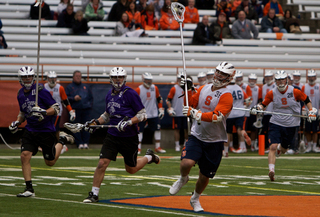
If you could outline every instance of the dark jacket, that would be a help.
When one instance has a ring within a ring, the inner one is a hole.
[[[44,4],[41,10],[41,18],[43,18],[47,20],[51,20],[52,18],[52,17],[49,5],[44,2],[42,3]],[[34,7],[35,3],[30,6],[30,15],[31,19],[39,19],[39,9],[38,7]]]
[[[72,27],[73,31],[74,34],[77,35],[87,35],[87,31],[89,30],[87,22],[88,21],[84,18],[83,18],[80,23],[78,20],[75,20]]]
[[[229,24],[226,22],[224,23],[222,27],[220,25],[217,19],[216,23],[212,23],[209,28],[209,31],[213,33],[211,34],[215,37],[213,38],[218,38],[220,39],[225,38],[232,38],[231,31],[230,27],[229,29]],[[221,36],[223,38],[221,38],[220,38],[220,34]]]
[[[248,5],[249,9],[248,13],[246,13],[246,19],[259,21],[259,18],[254,7],[250,4]],[[242,2],[236,9],[235,12],[235,18],[238,19],[238,14],[240,11],[244,11],[244,7]]]
[[[215,38],[213,32],[211,31],[210,33],[210,28],[209,26],[205,26],[202,22],[199,22],[197,25],[196,29],[194,31],[192,43],[194,45],[204,45],[208,43],[213,44],[217,43],[216,42],[216,41],[220,41],[220,38]],[[207,30],[209,33],[209,39],[207,36]]]
[[[73,82],[67,86],[65,90],[66,92],[66,94],[70,102],[73,109],[87,109],[92,107],[93,103],[93,99],[92,92],[90,88],[87,84],[82,84],[84,83],[77,84]],[[77,94],[78,95],[82,98],[81,99],[80,101],[75,101],[74,98]]]
[[[279,27],[281,30],[283,27],[281,20],[277,17],[275,15],[273,19],[269,18],[268,14],[267,16],[263,17],[261,21],[261,30],[259,31],[264,32],[266,32],[269,28],[273,29],[273,27]]]
[[[118,0],[112,7],[108,16],[108,21],[120,21],[121,17],[124,11],[125,12],[127,9],[128,8],[119,1],[121,0]]]
[[[3,33],[2,35],[0,31],[0,49],[7,49],[7,45],[4,35],[3,37]]]
[[[196,3],[196,7],[198,10],[201,9],[211,10],[215,9],[213,7],[215,3],[215,0],[198,0],[194,3]]]
[[[66,10],[67,9],[63,10],[61,14],[58,17],[57,27],[63,27],[72,28],[73,25],[75,21],[74,15],[75,17],[75,12],[73,12],[70,16],[67,12]]]

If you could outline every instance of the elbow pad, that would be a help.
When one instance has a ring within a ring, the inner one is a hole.
[[[106,122],[104,123],[108,123],[110,120],[110,115],[106,112],[104,112],[100,117]]]
[[[139,111],[136,115],[136,116],[140,122],[147,120],[147,117],[146,110],[144,107],[143,109]]]
[[[171,103],[172,101],[172,99],[168,98],[167,97],[166,102],[167,102]]]
[[[162,97],[160,95],[157,99],[157,103],[163,102],[162,101]]]
[[[304,102],[306,106],[310,101],[309,97],[307,96],[306,100]]]
[[[60,108],[58,103],[56,103],[52,105],[51,108],[53,108],[55,112],[55,115],[58,115],[60,111]]]

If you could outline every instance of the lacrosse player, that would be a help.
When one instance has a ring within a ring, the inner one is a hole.
[[[319,108],[320,104],[320,94],[319,89],[320,85],[316,83],[316,79],[317,79],[315,70],[311,70],[310,72],[309,70],[307,77],[308,81],[302,88],[302,92],[303,92],[309,96],[311,101],[313,105]],[[306,153],[313,151],[314,152],[320,152],[320,148],[317,148],[317,143],[319,128],[319,120],[317,120],[310,123],[311,122],[306,122],[305,125],[305,136],[307,140]]]
[[[309,98],[306,94],[290,85],[288,85],[288,76],[286,72],[282,70],[275,73],[276,87],[269,91],[266,95],[262,103],[260,103],[253,107],[250,114],[257,114],[257,111],[264,110],[267,106],[269,107],[271,102],[273,102],[273,111],[276,112],[288,114],[293,114],[300,115],[301,106],[299,101],[303,101],[308,109],[308,121],[315,121],[317,117],[317,109],[312,107],[312,104]],[[276,157],[279,157],[281,154],[286,152],[294,137],[295,132],[297,126],[300,126],[300,118],[298,117],[281,115],[277,114],[273,114],[270,120],[269,130],[269,134],[268,138],[270,142],[270,150],[268,155],[269,169],[269,177],[271,181],[275,181],[275,167]]]
[[[155,143],[155,152],[160,153],[166,153],[166,151],[160,147],[161,132],[160,129],[160,120],[164,117],[164,113],[163,102],[161,95],[160,95],[158,87],[153,84],[152,85],[153,77],[150,73],[146,72],[142,74],[142,78],[143,84],[138,87],[136,91],[140,97],[143,104],[146,110],[147,116],[148,118],[146,122],[139,122],[139,140],[138,155],[141,151],[141,144],[143,137],[143,132],[147,121],[148,128],[154,133]]]
[[[206,73],[204,72],[199,72],[197,76],[199,84],[194,88],[198,89],[202,86],[206,84],[207,84],[207,82]]]
[[[117,127],[109,128],[101,149],[99,162],[94,174],[92,189],[89,193],[89,196],[82,202],[87,203],[99,202],[98,196],[101,184],[104,178],[105,172],[111,161],[115,161],[119,152],[124,158],[125,168],[128,173],[133,174],[143,168],[146,164],[154,162],[154,163],[159,164],[160,160],[159,156],[155,154],[151,149],[148,149],[145,156],[137,160],[138,146],[139,142],[138,137],[138,123],[146,120],[147,118],[146,110],[142,103],[140,98],[136,91],[125,85],[126,83],[127,72],[121,67],[114,67],[110,72],[110,81],[112,85],[112,89],[106,94],[106,110],[98,119],[94,119],[86,123],[86,128],[84,129],[92,133],[93,129],[89,125],[98,125],[106,123],[110,123],[112,125],[117,125]]]
[[[180,151],[180,129],[184,129],[185,140],[186,140],[188,136],[187,131],[187,118],[183,115],[182,111],[183,107],[183,101],[184,97],[180,97],[184,94],[184,90],[180,87],[181,83],[181,76],[183,76],[183,72],[179,72],[177,76],[177,84],[176,84],[171,88],[166,100],[166,103],[168,107],[166,112],[170,115],[169,116],[173,117],[173,124],[175,143],[175,151]]]
[[[26,120],[27,122],[24,133],[22,136],[21,155],[20,155],[22,166],[22,170],[26,186],[24,192],[18,194],[17,197],[30,197],[35,196],[31,178],[31,168],[30,161],[32,156],[36,155],[38,151],[38,147],[42,147],[42,152],[46,165],[53,166],[56,162],[60,155],[66,148],[65,143],[68,142],[73,143],[74,139],[73,137],[67,134],[60,135],[59,139],[57,142],[56,131],[54,124],[56,117],[60,109],[58,104],[53,98],[49,91],[48,91],[41,85],[38,86],[38,107],[35,107],[36,103],[36,93],[35,74],[33,68],[26,66],[19,69],[18,73],[19,81],[22,87],[18,92],[18,96],[17,97],[20,109],[19,114],[16,121],[14,121],[10,124],[9,129],[12,133],[16,133],[18,130],[18,126]]]
[[[295,70],[292,75],[293,75],[293,85],[297,86],[301,89],[304,84],[300,82],[301,78],[301,74],[300,71],[296,70]]]
[[[189,178],[188,174],[193,166],[198,163],[200,171],[199,172],[199,176],[192,196],[190,200],[190,204],[195,212],[199,212],[204,211],[199,201],[199,197],[209,183],[209,179],[214,177],[221,161],[224,142],[227,142],[226,120],[232,109],[233,103],[233,98],[231,92],[226,87],[232,79],[235,73],[235,69],[232,64],[225,62],[221,62],[216,68],[216,69],[212,84],[201,86],[197,92],[191,96],[191,89],[188,84],[188,97],[190,107],[186,106],[183,107],[183,115],[188,116],[194,120],[191,129],[191,133],[181,154],[180,173],[181,177],[172,185],[169,191],[171,195],[177,194],[182,187],[188,182]],[[186,83],[183,78],[182,83]]]

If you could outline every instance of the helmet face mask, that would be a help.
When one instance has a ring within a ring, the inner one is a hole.
[[[235,83],[240,86],[242,85],[243,81],[243,75],[242,71],[236,71],[235,76],[234,74],[235,79]]]
[[[205,85],[207,82],[206,73],[202,72],[198,73],[198,76],[197,76],[200,87],[201,86]]]
[[[49,71],[47,75],[47,78],[49,86],[52,88],[56,85],[57,75],[55,71]]]
[[[207,81],[207,83],[213,83],[213,79],[215,72],[215,70],[209,70],[206,75]]]
[[[308,71],[308,82],[310,85],[314,85],[317,78],[317,76],[315,70],[312,69],[312,71],[311,69],[309,73]]]
[[[146,72],[142,74],[142,78],[143,84],[146,88],[150,88],[151,84],[152,86],[153,76],[152,77],[151,73]]]
[[[257,82],[257,78],[256,74],[253,73],[249,75],[248,78],[248,82],[251,87],[254,87],[255,86]]]
[[[115,90],[118,91],[119,91],[124,87],[126,82],[127,72],[121,67],[113,67],[115,68],[111,69],[109,76],[110,76],[110,82]]]
[[[29,67],[30,66],[27,66],[20,68],[18,72],[19,81],[21,85],[22,86],[26,88],[24,89],[30,90],[35,80],[35,74],[33,68]]]
[[[229,84],[233,78],[235,74],[235,69],[233,65],[227,62],[221,62],[216,68],[216,69],[213,80],[213,85],[218,88],[221,87],[225,86]]]
[[[279,91],[281,92],[285,91],[288,85],[288,75],[285,71],[281,70],[282,71],[277,71],[275,75],[276,84]]]

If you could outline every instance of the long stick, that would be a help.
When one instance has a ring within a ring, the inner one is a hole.
[[[308,118],[308,116],[294,114],[290,114],[277,112],[265,111],[261,111],[257,110],[258,113],[271,114],[271,115],[273,114],[287,116],[299,117],[304,118]],[[251,109],[240,108],[234,107],[233,108],[233,109],[238,110],[246,111],[250,111]]]
[[[177,2],[173,2],[171,5],[171,10],[174,16],[175,20],[179,23],[180,27],[181,45],[182,57],[183,67],[184,77],[186,82],[185,87],[185,94],[186,106],[189,106],[188,98],[187,79],[185,58],[184,45],[183,35],[182,28],[182,24],[184,20],[184,15],[185,9],[184,5],[181,4]],[[188,126],[187,131],[188,129],[188,135],[190,135],[190,119],[191,118],[187,117],[187,122]]]
[[[40,48],[40,43],[41,27],[41,12],[42,0],[37,0],[37,4],[36,2],[35,7],[38,6],[39,8],[39,14],[38,31],[38,40],[37,57],[37,71],[36,88],[36,97],[35,106],[38,107],[38,91],[39,75],[39,64]]]

